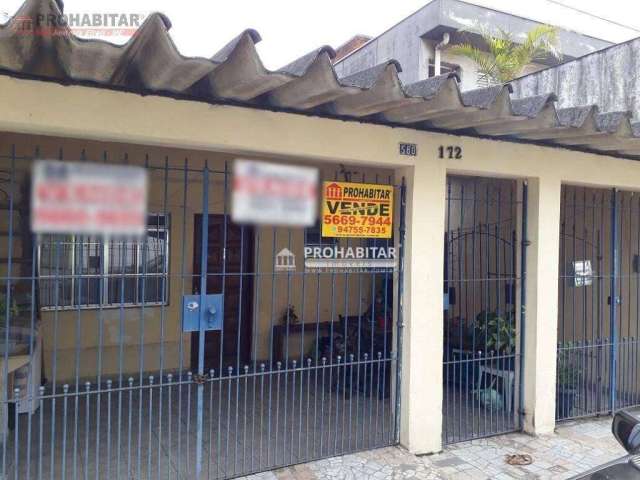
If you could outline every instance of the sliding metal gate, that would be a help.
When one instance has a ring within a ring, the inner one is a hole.
[[[306,271],[301,253],[303,245],[335,245],[320,234],[319,228],[297,229],[240,226],[231,223],[229,198],[233,178],[225,162],[115,155],[107,150],[94,157],[85,152],[15,147],[1,158],[0,203],[2,210],[2,337],[2,473],[6,478],[31,479],[229,478],[311,460],[396,444],[399,438],[399,383],[401,343],[405,186],[395,188],[398,209],[393,240],[354,239],[340,243],[344,246],[399,246],[399,266],[393,274],[370,271]],[[145,240],[61,235],[32,236],[29,231],[29,174],[33,158],[145,165],[150,177],[149,225]],[[219,294],[224,301],[223,326],[219,332],[206,332],[201,318],[194,333],[183,333],[183,296],[192,294],[204,304],[210,294]],[[276,270],[280,255],[299,254],[297,269]],[[353,181],[391,184],[392,177],[361,173]]]
[[[640,353],[638,349],[640,318],[640,196],[634,193],[563,185],[562,194],[560,245],[560,265],[556,405],[556,418],[560,420],[609,413],[621,408],[640,405]]]
[[[526,184],[519,187],[516,181],[453,176],[447,178],[447,199],[445,243],[444,288],[444,400],[443,404],[444,426],[444,442],[448,444],[518,430],[520,426],[519,410],[522,349],[518,333],[524,317],[524,258],[521,254],[521,232],[526,231]]]

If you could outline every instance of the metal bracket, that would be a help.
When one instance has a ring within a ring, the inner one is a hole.
[[[198,385],[204,385],[207,379],[207,374],[200,375],[198,374],[194,374],[192,377],[193,383],[197,384]]]
[[[617,305],[621,305],[622,303],[621,297],[619,296],[615,296],[614,299],[614,304]],[[611,296],[608,296],[607,299],[607,304],[610,305],[611,305]]]
[[[183,296],[182,332],[195,332],[200,331],[200,321],[204,322],[203,329],[207,331],[221,330],[223,325],[224,309],[223,305],[224,301],[222,294],[210,294],[204,296],[205,302],[204,306],[200,305],[202,295],[187,295]]]

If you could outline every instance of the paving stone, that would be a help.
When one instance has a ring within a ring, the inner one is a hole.
[[[581,472],[624,455],[623,451],[610,433],[611,418],[601,418],[571,422],[560,425],[555,434],[533,437],[519,433],[474,440],[449,446],[440,454],[417,457],[401,448],[391,447],[327,459],[247,477],[252,480],[363,480],[367,479],[382,480],[390,479],[395,480],[413,479],[424,480],[528,480],[539,479],[560,480],[569,478]],[[512,466],[505,463],[505,455],[526,453],[532,455],[533,464],[525,466]]]
[[[433,461],[433,465],[437,467],[442,467],[455,466],[460,465],[466,463],[461,458],[455,457],[451,457],[449,458],[445,458],[441,460]]]

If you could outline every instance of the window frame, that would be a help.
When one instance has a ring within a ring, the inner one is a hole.
[[[69,235],[66,243],[70,244],[70,262],[71,292],[70,297],[74,303],[70,305],[39,305],[39,311],[99,310],[104,309],[133,308],[170,306],[170,251],[171,229],[171,213],[148,213],[145,238],[131,243],[137,244],[136,253],[136,274],[126,274],[124,278],[165,278],[164,299],[156,301],[116,302],[109,302],[109,284],[111,279],[122,279],[122,273],[109,274],[109,266],[110,249],[113,244],[111,239],[101,240],[102,263],[104,267],[104,272],[96,274],[77,275],[83,279],[96,278],[100,279],[100,303],[84,304],[78,305],[76,285],[77,280],[76,273],[77,264],[76,255],[77,237],[91,237],[86,235]],[[142,263],[142,250],[150,232],[159,232],[164,231],[166,237],[164,253],[163,271],[158,273],[141,273]],[[41,275],[42,243],[40,235],[37,241],[37,266],[38,270],[37,279],[54,280],[58,278],[65,278],[69,275]],[[160,228],[157,224],[152,224],[149,219],[165,217],[164,225]],[[140,292],[136,281],[136,289],[135,298],[139,298]],[[39,298],[42,297],[40,284],[37,290]]]

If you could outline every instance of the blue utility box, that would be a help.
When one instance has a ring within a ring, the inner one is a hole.
[[[184,295],[182,305],[182,328],[183,332],[195,332],[200,331],[200,325],[201,317],[204,324],[204,331],[210,331],[221,330],[223,325],[224,305],[224,299],[222,294],[209,294],[204,296],[205,302],[204,306],[200,304],[202,296],[198,294],[196,295]]]

